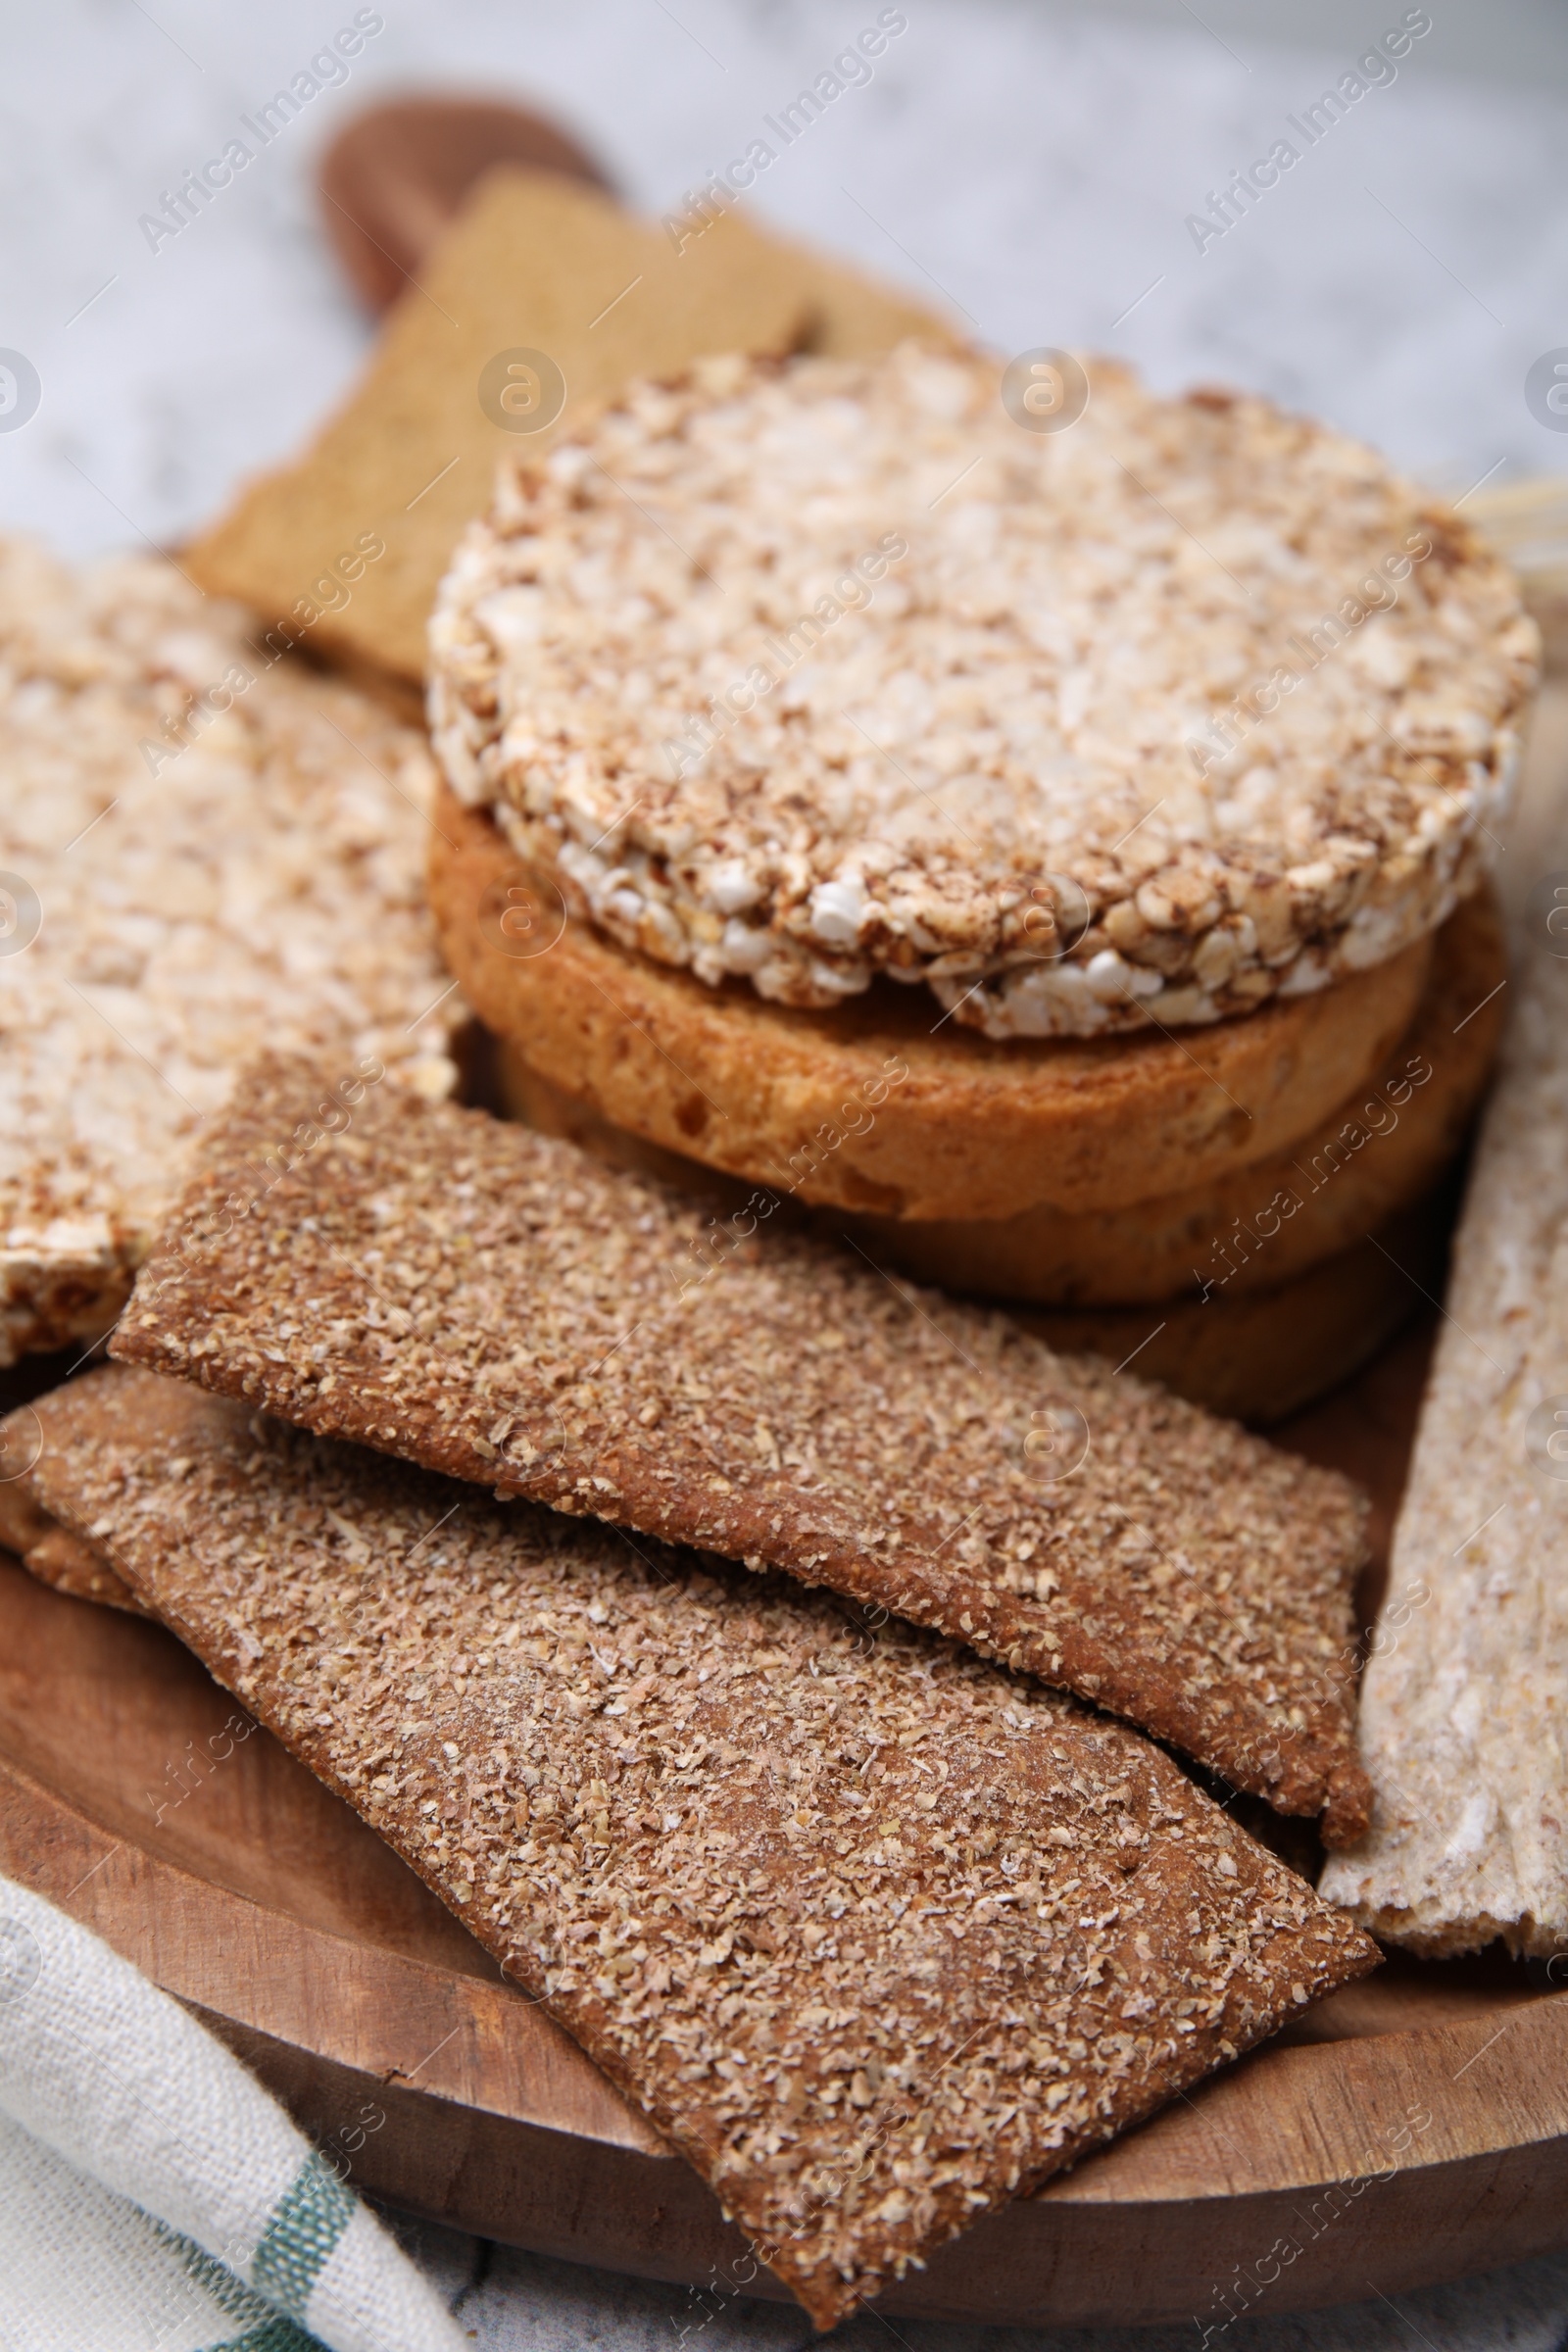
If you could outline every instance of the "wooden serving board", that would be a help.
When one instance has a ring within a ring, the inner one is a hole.
[[[236,1739],[237,1705],[162,1628],[47,1592],[0,1554],[0,1869],[60,1903],[206,2019],[280,2096],[347,2180],[393,2203],[504,2242],[710,2289],[739,2264],[749,2293],[784,2293],[752,2269],[710,2192],[375,1835],[261,1729]],[[883,2298],[884,2310],[1002,2323],[1203,2321],[1385,2293],[1568,2244],[1568,2003],[1544,1969],[1491,1954],[1467,1963],[1396,1960],[1042,2192],[988,2218]],[[1423,1327],[1396,1344],[1350,1388],[1277,1434],[1309,1454],[1351,1470],[1375,1489],[1385,1538],[1402,1480],[1431,1335]]]

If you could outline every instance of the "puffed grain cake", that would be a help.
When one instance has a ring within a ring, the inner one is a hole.
[[[292,1135],[317,1080],[308,1062],[270,1057],[206,1133],[193,1181],[112,1339],[113,1353],[466,1479],[795,1574],[945,1632],[1129,1716],[1287,1811],[1319,1812],[1332,1841],[1365,1826],[1366,1784],[1353,1737],[1351,1581],[1364,1549],[1364,1502],[1350,1485],[1099,1362],[1059,1358],[999,1314],[903,1291],[861,1257],[798,1234],[732,1230],[716,1248],[699,1206],[523,1129],[452,1105],[367,1101],[353,1124],[274,1174],[273,1140]]]
[[[124,1299],[134,1269],[174,1200],[191,1137],[227,1099],[238,1068],[260,1050],[344,1042],[350,1059],[330,1077],[351,1080],[364,1059],[416,1090],[445,1092],[455,1076],[448,1046],[465,1009],[439,957],[421,888],[432,770],[421,739],[361,696],[274,654],[238,610],[207,603],[170,564],[128,557],[74,574],[24,542],[0,539],[0,716],[5,761],[0,850],[0,1363],[104,1331]]]
[[[1103,1034],[1208,1022],[1376,965],[1441,922],[1492,863],[1539,663],[1539,633],[1507,569],[1455,515],[1348,438],[1229,392],[1157,400],[1118,365],[1088,362],[1083,413],[1060,431],[1026,430],[997,360],[907,345],[881,362],[703,363],[681,382],[637,385],[547,454],[517,450],[499,471],[494,508],[459,543],[431,617],[429,711],[438,759],[461,799],[493,809],[518,851],[553,874],[572,907],[641,955],[799,1006],[832,1006],[884,971],[929,986],[956,1019],[998,1037]]]
[[[1185,2088],[1323,1992],[1376,1965],[1376,1950],[1136,1735],[906,1627],[869,1632],[827,1597],[514,1502],[289,1429],[191,1387],[111,1368],[44,1399],[40,1498],[111,1555],[226,1686],[375,1828],[691,2161],[823,2328],[958,2230]]]
[[[445,953],[466,998],[491,1030],[544,1076],[649,1142],[808,1200],[909,1219],[1000,1220],[1047,1203],[1072,1213],[1104,1211],[1211,1181],[1298,1142],[1373,1075],[1414,1016],[1428,974],[1432,943],[1422,938],[1384,963],[1305,998],[1281,999],[1199,1032],[995,1042],[941,1015],[924,992],[883,980],[825,1013],[774,1004],[734,980],[717,989],[623,947],[565,911],[559,890],[520,861],[485,811],[466,808],[443,788],[430,846],[429,894]]]
[[[1515,1951],[1546,1957],[1568,1946],[1568,1761],[1564,1755],[1563,1693],[1568,1662],[1568,966],[1544,920],[1568,902],[1559,874],[1546,876],[1546,902],[1524,927],[1498,1083],[1485,1120],[1455,1247],[1452,1279],[1392,1552],[1388,1596],[1363,1682],[1363,1740],[1375,1789],[1373,1828],[1363,1841],[1331,1860],[1322,1888],[1379,1936],[1436,1956],[1477,1949],[1500,1935]]]

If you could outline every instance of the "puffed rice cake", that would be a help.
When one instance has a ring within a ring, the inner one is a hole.
[[[5,765],[0,868],[0,1362],[103,1333],[125,1298],[133,1273],[177,1192],[189,1144],[229,1097],[238,1069],[262,1048],[343,1042],[348,1059],[328,1077],[356,1083],[381,1065],[399,1087],[443,1094],[455,1079],[449,1046],[466,1009],[441,962],[422,892],[432,770],[421,739],[352,689],[323,680],[235,608],[207,602],[171,564],[136,556],[74,573],[25,542],[0,540],[0,742]]]

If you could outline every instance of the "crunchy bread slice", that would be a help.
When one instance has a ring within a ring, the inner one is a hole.
[[[353,1126],[288,1164],[284,1144],[317,1084],[308,1062],[271,1057],[208,1132],[193,1183],[114,1337],[112,1352],[456,1475],[795,1574],[949,1634],[1130,1717],[1288,1812],[1326,1812],[1331,1841],[1365,1827],[1366,1779],[1353,1744],[1351,1579],[1363,1552],[1363,1502],[1349,1485],[1098,1361],[1057,1357],[1003,1315],[903,1291],[861,1255],[765,1226],[770,1196],[721,1229],[691,1203],[556,1141],[456,1106],[368,1101]]]
[[[1477,1949],[1500,1935],[1516,1952],[1549,1956],[1568,1943],[1568,1767],[1563,1754],[1562,1696],[1568,1661],[1568,964],[1546,923],[1563,900],[1546,876],[1547,899],[1515,987],[1500,1079],[1483,1127],[1455,1250],[1453,1275],[1393,1548],[1387,1599],[1365,1677],[1362,1726],[1376,1798],[1371,1835],[1329,1864],[1322,1889],[1380,1936],[1436,1956]]]
[[[1493,866],[1539,667],[1540,638],[1509,572],[1462,522],[1348,440],[1254,399],[1211,391],[1164,401],[1110,363],[1076,368],[1078,420],[1059,432],[1028,431],[1028,397],[992,356],[905,347],[870,362],[734,360],[672,383],[634,384],[543,456],[519,446],[498,471],[494,503],[457,546],[430,619],[431,741],[449,783],[563,892],[571,910],[640,956],[801,1008],[834,1008],[880,973],[928,985],[952,1019],[998,1040],[1205,1025],[1360,974],[1438,926]]]
[[[429,900],[450,965],[478,1015],[531,1067],[637,1136],[746,1180],[783,1187],[807,1200],[909,1220],[1001,1220],[1045,1203],[1075,1213],[1112,1209],[1225,1176],[1297,1142],[1373,1076],[1415,1015],[1430,970],[1432,944],[1424,939],[1349,981],[1215,1024],[1190,1043],[1152,1029],[1119,1038],[992,1041],[934,1014],[923,993],[885,979],[831,1012],[774,1004],[735,982],[719,990],[625,947],[566,912],[553,884],[519,859],[490,817],[440,790],[429,868]]]
[[[707,353],[786,351],[800,339],[814,312],[802,268],[771,269],[768,245],[732,215],[715,221],[683,252],[665,231],[624,213],[610,197],[558,175],[501,168],[486,175],[425,268],[391,309],[365,377],[299,462],[251,483],[232,511],[185,553],[194,575],[216,593],[238,596],[284,622],[359,533],[373,529],[387,549],[351,602],[318,615],[315,638],[334,656],[422,681],[427,615],[452,550],[469,519],[488,506],[497,459],[521,447],[535,454],[633,376],[676,371]],[[535,433],[514,433],[480,404],[485,368],[509,353],[542,352],[564,378],[564,409]]]
[[[171,564],[132,557],[73,573],[24,542],[0,540],[0,722],[6,741],[0,842],[0,1362],[102,1334],[127,1296],[133,1269],[173,1202],[189,1140],[226,1098],[239,1068],[266,1046],[343,1048],[329,1079],[363,1085],[368,1068],[415,1087],[443,1092],[456,1076],[448,1048],[466,1010],[440,959],[421,887],[432,773],[422,739],[361,695],[285,659],[236,609],[210,605]]]
[[[1184,1190],[1113,1208],[1073,1212],[1043,1202],[1008,1217],[930,1219],[823,1207],[813,1220],[825,1234],[852,1239],[903,1273],[959,1294],[1063,1308],[1136,1306],[1204,1297],[1217,1308],[1247,1294],[1268,1292],[1348,1249],[1426,1195],[1455,1157],[1490,1074],[1502,1022],[1507,967],[1497,897],[1489,888],[1464,903],[1435,939],[1427,982],[1411,1022],[1382,1061],[1300,1141]],[[495,1096],[506,1116],[579,1144],[598,1157],[709,1197],[724,1211],[744,1206],[750,1185],[611,1120],[591,1099],[558,1084],[503,1037],[495,1060]],[[778,1179],[799,1202],[807,1192],[781,1157]],[[1164,1378],[1140,1359],[1143,1376]]]
[[[88,1599],[138,1614],[147,1614],[144,1602],[106,1558],[44,1510],[33,1494],[29,1472],[16,1467],[12,1457],[30,1464],[41,1442],[41,1428],[36,1413],[26,1406],[16,1409],[1,1426],[10,1444],[0,1441],[0,1544],[14,1552],[39,1581],[74,1597]]]
[[[515,1503],[294,1431],[188,1386],[112,1368],[43,1400],[44,1450],[31,1480],[43,1503],[104,1549],[229,1688],[377,1829],[688,2157],[822,2328],[947,2238],[1162,2102],[1325,1991],[1376,1964],[1375,1949],[1134,1734],[907,1628],[858,1626],[827,1597]]]

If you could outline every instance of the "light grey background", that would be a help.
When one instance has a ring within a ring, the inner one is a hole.
[[[907,24],[864,87],[851,90],[758,181],[758,211],[959,308],[986,340],[1010,352],[1048,342],[1123,350],[1162,387],[1225,377],[1329,416],[1457,494],[1476,480],[1568,467],[1568,439],[1535,422],[1522,397],[1530,361],[1568,342],[1568,222],[1560,193],[1568,128],[1568,15],[1547,0],[1476,7],[1432,0],[1433,30],[1240,223],[1200,253],[1183,222],[1234,168],[1255,157],[1404,10],[1399,0],[1132,0],[1122,9],[1006,0],[907,0]],[[352,379],[367,337],[316,227],[310,173],[318,148],[368,97],[409,84],[533,92],[588,135],[637,201],[658,213],[733,153],[876,13],[881,0],[391,1],[345,86],[325,91],[181,234],[151,251],[138,220],[353,17],[352,0],[66,0],[29,12],[10,0],[0,99],[0,344],[26,352],[44,382],[34,421],[0,438],[0,516],[74,552],[187,533],[215,513],[241,474],[286,455]]]
[[[908,23],[865,87],[850,90],[758,183],[759,212],[960,311],[999,349],[1061,342],[1127,353],[1162,387],[1228,378],[1325,416],[1449,489],[1568,468],[1568,436],[1545,431],[1524,406],[1525,369],[1542,351],[1568,344],[1568,11],[1556,0],[1466,7],[1431,0],[1432,30],[1242,223],[1199,253],[1184,220],[1405,13],[1400,0],[1128,0],[1116,7],[1017,0],[904,0]],[[354,16],[355,0],[62,0],[26,11],[11,0],[0,23],[0,343],[29,356],[44,386],[33,421],[0,437],[0,527],[33,530],[67,553],[179,539],[215,514],[242,475],[290,453],[351,382],[369,338],[320,240],[311,190],[316,153],[361,104],[393,88],[446,86],[542,99],[590,139],[633,199],[657,214],[734,153],[877,13],[882,0],[391,1],[345,86],[327,90],[195,221],[152,251],[138,220]],[[811,2341],[806,2321],[779,2306],[700,2303],[690,2296],[415,2229],[410,2238],[486,2352],[591,2346],[784,2350]],[[1568,2258],[1297,2321],[1240,2323],[1211,2340],[1227,2352],[1549,2351],[1568,2337]],[[868,2314],[835,2340],[910,2352],[1199,2351],[1199,2328],[1095,2336],[936,2328]]]

